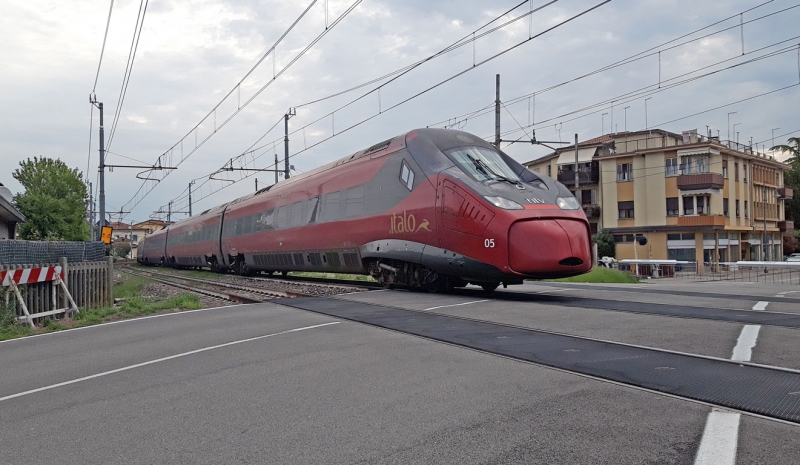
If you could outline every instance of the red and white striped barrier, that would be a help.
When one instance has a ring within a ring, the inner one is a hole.
[[[0,271],[0,281],[4,287],[10,286],[12,280],[17,284],[31,284],[55,280],[57,276],[63,279],[64,277],[61,266],[56,266],[52,267],[32,268]]]

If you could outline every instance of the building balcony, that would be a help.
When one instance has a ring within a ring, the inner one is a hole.
[[[793,199],[793,189],[788,187],[782,187],[777,189],[777,193],[779,198],[787,200],[789,199]]]
[[[717,226],[724,227],[726,223],[726,217],[722,215],[694,215],[692,216],[682,216],[678,217],[677,225],[683,227],[696,227]]]
[[[696,174],[682,174],[677,177],[677,189],[682,190],[711,189],[721,189],[724,185],[724,179],[722,174],[714,173],[698,173]]]
[[[582,204],[582,208],[587,218],[600,218],[601,209],[600,205],[596,204]]]
[[[582,170],[578,172],[579,183],[582,184],[597,183],[599,180],[599,169],[593,169],[589,170]],[[557,180],[562,183],[569,186],[574,184],[575,178],[575,172],[570,170],[565,170],[557,173]]]
[[[792,221],[786,220],[788,221],[780,221],[777,223],[779,231],[783,232],[792,231],[794,230],[793,223],[793,221]]]

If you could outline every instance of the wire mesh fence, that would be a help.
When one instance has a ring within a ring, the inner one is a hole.
[[[5,265],[48,263],[57,263],[60,257],[66,257],[70,263],[104,260],[106,253],[106,245],[101,242],[57,242],[10,240],[0,240],[0,264]]]
[[[730,281],[753,282],[784,284],[800,284],[800,266],[795,266],[778,262],[718,263],[714,262],[642,263],[648,261],[641,259],[640,263],[626,263],[622,261],[611,264],[612,268],[628,272],[640,278],[648,279],[657,278],[673,278],[700,281]]]

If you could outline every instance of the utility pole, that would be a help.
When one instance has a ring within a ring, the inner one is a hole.
[[[624,131],[627,132],[627,109],[631,107],[630,106],[626,106],[625,108],[624,106]]]
[[[189,182],[188,191],[188,200],[189,204],[188,205],[188,212],[190,218],[192,215],[192,199],[191,195],[192,189],[192,185],[196,182],[193,180]]]
[[[96,106],[99,110],[99,117],[100,121],[99,130],[99,148],[100,158],[98,171],[99,173],[99,199],[100,227],[104,226],[105,218],[105,193],[104,182],[105,160],[104,135],[103,103],[97,101],[93,93],[90,97],[90,103]]]
[[[289,147],[288,128],[288,124],[290,117],[295,116],[296,112],[295,108],[289,108],[289,111],[285,115],[285,140],[284,138],[285,146],[284,169],[284,173],[285,179],[289,179],[290,175],[289,166]]]
[[[278,169],[279,163],[278,156],[276,152],[275,155],[275,179],[275,183],[276,185],[279,181]]]
[[[89,186],[89,203],[88,207],[89,209],[88,220],[90,224],[90,240],[95,240],[94,214],[94,206],[92,188],[92,184],[90,181]]]
[[[575,195],[577,196],[578,195],[577,191],[579,187],[579,173],[578,168],[579,170],[578,153],[579,153],[578,146],[578,135],[576,132],[575,137],[575,187],[576,191]]]
[[[495,140],[494,145],[499,148],[501,140],[500,129],[500,74],[496,74],[496,90],[495,113]]]
[[[167,219],[167,223],[170,223],[171,221],[171,208],[172,202],[171,200],[168,204],[168,210]]]
[[[259,179],[255,178],[255,191],[258,192],[258,180]]]

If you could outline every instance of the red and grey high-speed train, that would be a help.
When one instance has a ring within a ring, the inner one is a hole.
[[[519,284],[525,279],[568,277],[590,271],[592,264],[589,224],[579,203],[566,187],[550,178],[533,173],[487,142],[466,132],[441,129],[418,129],[385,141],[337,161],[292,178],[174,224],[146,238],[139,246],[138,262],[179,267],[207,267],[215,271],[231,270],[242,275],[264,272],[310,271],[369,274],[385,285],[441,291],[471,283],[492,291],[500,284]]]

